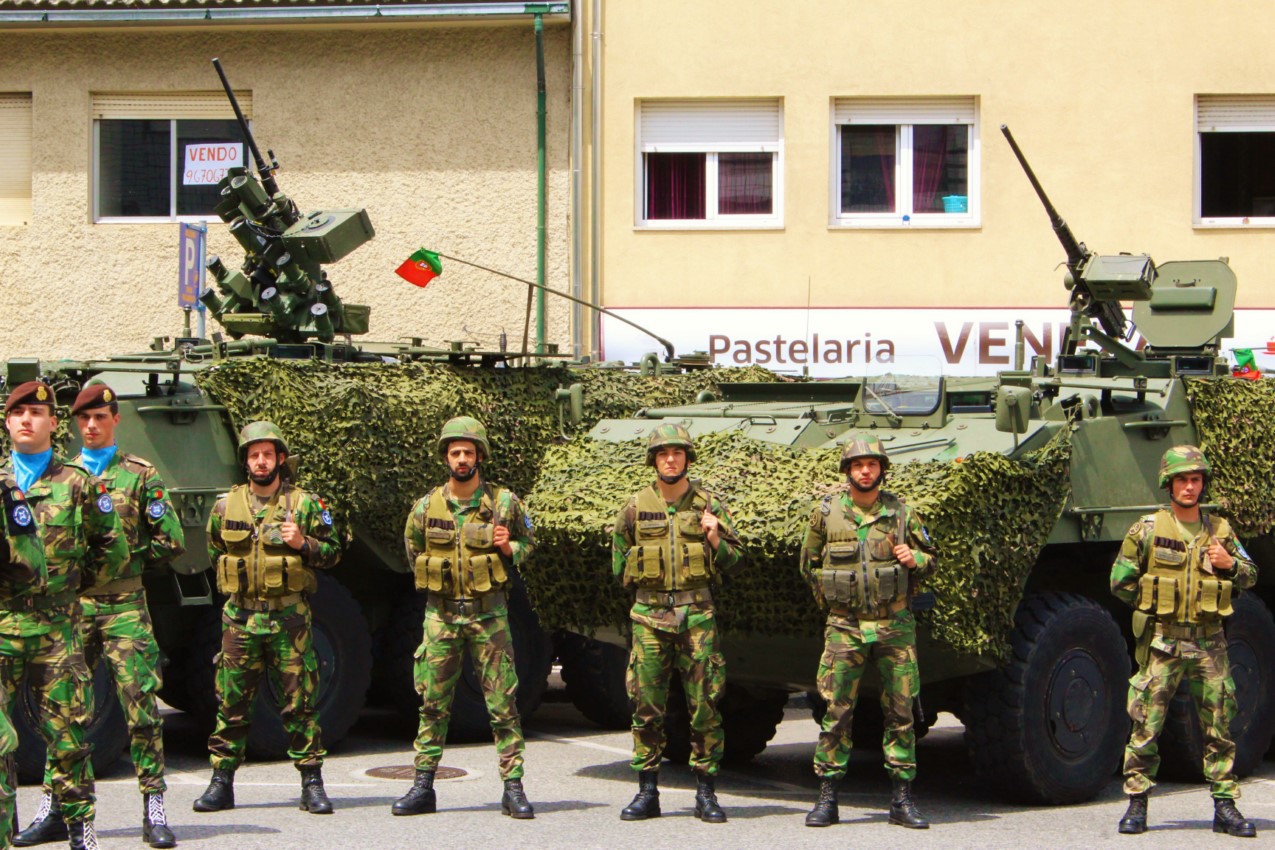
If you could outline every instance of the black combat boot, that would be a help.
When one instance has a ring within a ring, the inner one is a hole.
[[[697,785],[694,814],[702,821],[708,823],[724,823],[728,819],[718,803],[715,792],[715,776],[696,773]]]
[[[621,820],[629,821],[642,820],[657,817],[661,814],[659,802],[658,779],[658,771],[651,770],[638,773],[639,791],[630,804],[621,811]]]
[[[520,779],[506,779],[504,783],[504,790],[501,802],[502,813],[516,819],[534,819],[534,811],[526,796],[522,783]]]
[[[1122,819],[1120,820],[1118,830],[1120,834],[1141,834],[1147,831],[1148,795],[1144,793],[1129,795],[1129,805]]]
[[[235,771],[231,769],[214,769],[212,778],[209,785],[204,794],[195,800],[193,804],[193,810],[197,812],[212,812],[233,809],[235,805],[233,784]]]
[[[433,785],[435,774],[435,770],[417,769],[415,775],[414,782],[410,790],[392,805],[392,815],[405,816],[436,813],[436,795]]]
[[[893,779],[893,792],[889,815],[889,823],[899,825],[913,829],[928,829],[931,825],[919,812],[911,796],[911,782],[906,780]]]
[[[839,823],[839,813],[837,795],[838,779],[824,777],[821,781],[820,795],[818,800],[811,812],[806,816],[805,825],[809,827],[825,827]]]
[[[1236,807],[1233,798],[1214,798],[1215,810],[1213,828],[1214,833],[1224,833],[1239,837],[1256,837],[1256,827],[1251,821],[1246,820]]]
[[[313,814],[331,814],[334,810],[332,804],[328,798],[325,791],[320,767],[316,766],[300,767],[302,779],[302,790],[300,804],[300,809]]]
[[[177,845],[176,837],[167,825],[163,793],[148,793],[143,796],[143,841],[155,848],[171,848]]]
[[[93,820],[84,820],[69,825],[69,844],[70,850],[101,850],[97,839]]]
[[[68,837],[68,828],[64,820],[60,809],[50,792],[45,792],[32,823],[24,830],[15,834],[12,839],[13,846],[32,846],[57,841],[65,841]]]

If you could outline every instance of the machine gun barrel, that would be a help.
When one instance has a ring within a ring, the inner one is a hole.
[[[1067,224],[1052,204],[1020,149],[1007,125],[1002,124],[1000,128],[1049,216],[1054,231],[1067,255],[1067,265],[1074,275],[1078,272],[1079,266],[1088,258],[1089,253],[1085,245],[1077,240]]]
[[[257,170],[261,178],[261,183],[271,198],[280,192],[274,176],[275,165],[266,161],[257,145],[225,73],[218,58],[212,58],[212,63],[220,79],[245,139],[253,156]]]

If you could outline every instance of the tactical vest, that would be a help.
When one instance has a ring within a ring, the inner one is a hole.
[[[1154,517],[1152,546],[1147,570],[1139,579],[1136,609],[1152,615],[1163,622],[1198,624],[1214,623],[1232,614],[1232,582],[1204,572],[1208,560],[1207,548],[1220,527],[1211,518],[1203,517],[1204,530],[1191,541],[1183,541],[1178,524],[1169,510],[1161,510]]]
[[[297,593],[309,593],[317,589],[317,579],[313,570],[303,565],[301,553],[283,542],[281,524],[290,519],[301,497],[301,492],[286,482],[271,498],[258,521],[250,503],[249,486],[239,485],[228,494],[220,534],[227,550],[218,560],[217,582],[220,591],[253,599],[265,599]]]
[[[491,486],[484,484],[481,489],[481,500],[477,511],[458,526],[442,487],[434,489],[427,498],[425,538],[425,551],[416,557],[414,565],[415,585],[417,589],[456,598],[471,598],[503,589],[510,581],[500,554],[493,543],[495,526],[504,522],[496,513],[496,494]]]
[[[708,587],[715,573],[713,548],[708,542],[700,523],[702,515],[711,503],[710,494],[693,486],[689,509],[676,512],[670,517],[667,502],[654,486],[641,490],[636,499],[634,542],[626,556],[625,578],[639,588],[670,591]]]
[[[826,543],[819,578],[819,590],[828,605],[844,606],[857,616],[872,618],[887,614],[889,607],[907,600],[909,595],[909,571],[895,557],[893,549],[897,543],[906,543],[906,515],[903,503],[889,496],[882,495],[882,507],[891,506],[896,511],[895,524],[889,524],[876,521],[869,525],[866,539],[860,542],[857,523],[840,508],[838,496],[828,495],[823,503],[828,510],[825,516]]]

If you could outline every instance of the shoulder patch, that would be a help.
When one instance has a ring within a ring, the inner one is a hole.
[[[147,514],[153,519],[157,520],[163,517],[166,511],[166,504],[158,497],[150,503],[147,509]]]
[[[333,523],[332,516],[330,510],[326,508],[324,508],[321,513],[321,518],[325,525],[331,526]]]
[[[533,524],[530,514],[525,511],[524,510],[523,515],[524,525],[528,531],[532,530]]]
[[[101,492],[96,499],[96,504],[98,511],[102,514],[111,514],[114,510],[114,504],[108,492]]]
[[[24,528],[30,527],[33,522],[33,516],[28,506],[24,503],[20,503],[15,505],[11,513],[11,517],[15,525]]]
[[[829,516],[831,512],[833,494],[829,494],[824,496],[819,509],[821,514],[825,517]]]

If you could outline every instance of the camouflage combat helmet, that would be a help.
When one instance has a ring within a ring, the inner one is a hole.
[[[841,456],[839,468],[842,473],[847,472],[851,462],[855,459],[865,457],[873,457],[880,461],[882,474],[888,471],[890,463],[889,459],[879,437],[872,435],[861,435],[855,437],[846,443]]]
[[[466,440],[474,443],[480,452],[480,460],[487,460],[491,454],[486,429],[483,424],[473,417],[465,416],[459,416],[448,420],[442,427],[438,440],[438,449],[440,454],[445,455],[450,442],[456,440]]]
[[[1200,448],[1190,445],[1180,445],[1168,449],[1162,457],[1159,474],[1159,487],[1167,488],[1171,479],[1177,475],[1193,472],[1201,472],[1205,476],[1206,482],[1212,475],[1212,467]]]
[[[696,454],[692,440],[686,427],[680,424],[666,423],[658,426],[651,432],[648,442],[646,461],[646,466],[654,466],[656,451],[666,446],[679,446],[685,449],[688,463],[696,460]]]
[[[287,445],[279,428],[271,422],[263,420],[249,423],[243,427],[239,434],[238,452],[241,463],[247,463],[247,450],[249,445],[256,442],[269,441],[273,443],[277,452],[289,453]]]

